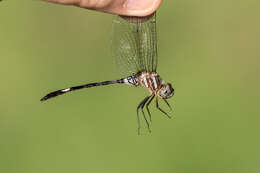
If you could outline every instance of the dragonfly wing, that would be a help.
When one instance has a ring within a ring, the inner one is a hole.
[[[118,16],[114,19],[113,24],[113,30],[112,45],[111,43],[113,55],[116,59],[117,65],[121,73],[126,74],[134,74],[140,71],[147,71],[149,72],[156,71],[158,58],[157,57],[157,46],[156,21],[156,17],[155,13],[151,15],[144,17],[138,17]]]

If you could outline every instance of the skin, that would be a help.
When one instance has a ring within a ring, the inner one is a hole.
[[[113,14],[129,16],[146,16],[151,14],[156,11],[159,7],[161,3],[162,0],[42,0],[48,2],[49,2],[66,5],[71,5],[83,8],[109,13]]]

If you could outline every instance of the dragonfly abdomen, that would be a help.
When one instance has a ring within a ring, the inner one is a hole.
[[[127,84],[135,86],[139,86],[138,78],[137,75],[131,75],[133,76],[129,76],[123,79],[123,81],[126,85]]]

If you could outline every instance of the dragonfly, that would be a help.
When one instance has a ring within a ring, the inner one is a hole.
[[[138,134],[140,134],[140,114],[141,112],[150,133],[151,131],[150,124],[152,120],[149,105],[155,99],[156,108],[169,118],[171,118],[171,116],[159,106],[158,100],[161,99],[166,103],[168,107],[173,110],[167,100],[174,95],[174,89],[170,83],[164,82],[157,72],[158,57],[157,52],[157,42],[156,19],[156,12],[148,16],[143,17],[117,16],[113,21],[113,26],[112,51],[113,55],[116,59],[117,65],[119,69],[126,77],[119,79],[80,85],[58,90],[47,94],[40,101],[44,101],[69,92],[86,88],[116,84],[125,84],[137,87],[142,87],[149,91],[149,95],[142,100],[138,105],[136,111],[137,111],[138,129]],[[148,114],[149,120],[146,116],[144,109],[145,107]]]

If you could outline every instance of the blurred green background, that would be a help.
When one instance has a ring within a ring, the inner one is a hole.
[[[22,1],[8,0],[0,2],[0,99],[0,173],[50,173],[89,172],[94,173],[109,172],[114,173],[129,172],[170,173],[174,172],[183,173],[260,173],[259,123],[260,117],[260,82],[259,78],[260,68],[260,40],[259,1],[223,1],[200,1],[186,0],[164,1],[157,14],[159,57],[158,71],[164,80],[172,83],[176,91],[175,96],[169,101],[175,109],[171,114],[175,118],[169,120],[151,105],[153,119],[152,134],[148,133],[143,122],[142,135],[137,136],[136,105],[148,94],[144,89],[118,85],[95,88],[76,92],[42,103],[38,100],[48,92],[62,88],[85,83],[114,79],[123,77],[116,72],[115,64],[110,52],[111,25],[113,16],[83,9],[35,1]]]

